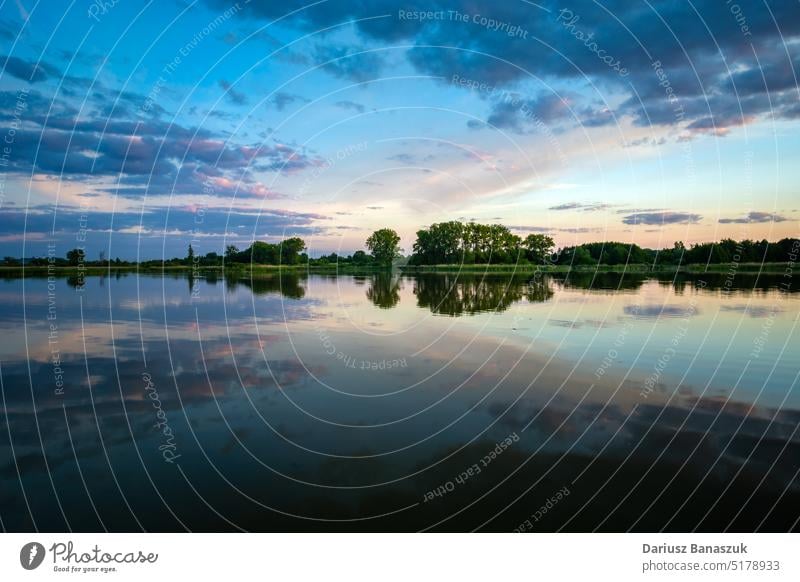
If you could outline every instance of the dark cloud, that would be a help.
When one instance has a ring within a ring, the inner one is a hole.
[[[723,218],[719,219],[719,223],[726,224],[736,224],[757,223],[780,222],[788,221],[790,219],[777,214],[757,211],[752,211],[743,217],[731,218]]]
[[[193,138],[190,130],[176,126],[167,129],[165,134],[152,133],[158,128],[143,123],[141,133],[137,132],[135,122],[113,122],[114,130],[104,133],[94,127],[102,121],[79,122],[66,121],[64,129],[53,127],[21,130],[16,133],[15,152],[11,168],[17,171],[35,170],[50,174],[75,174],[99,176],[131,175],[160,177],[172,175],[182,165],[187,165],[207,175],[251,169],[289,172],[310,166],[315,162],[300,151],[282,144],[240,145],[229,143],[220,137],[212,136],[203,131]]]
[[[110,88],[96,78],[81,77],[63,74],[58,67],[43,61],[36,63],[15,57],[2,57],[7,59],[4,73],[35,83],[47,81],[59,82],[59,91],[62,96],[79,98],[82,102],[81,109],[83,114],[103,117],[120,116],[151,118],[157,118],[166,114],[166,110],[152,99],[135,92]],[[46,107],[41,103],[37,113],[41,116],[51,116],[60,114],[59,108],[67,107],[75,113],[76,109],[60,100],[51,101]],[[54,109],[50,109],[51,104]]]
[[[488,124],[498,128],[509,129],[517,133],[524,133],[530,131],[536,124],[551,124],[574,115],[570,110],[570,105],[568,100],[557,95],[547,94],[531,99],[525,99],[515,95],[509,94],[495,101],[487,120]]]
[[[51,100],[32,90],[25,98],[24,126],[15,132],[14,153],[5,172],[29,175],[33,172],[61,176],[62,180],[91,177],[113,179],[117,184],[112,193],[130,197],[152,194],[198,194],[266,198],[280,197],[253,178],[253,172],[278,172],[290,174],[322,163],[320,159],[310,156],[299,149],[282,143],[240,144],[231,142],[224,136],[203,128],[187,127],[145,116],[128,120],[122,116],[106,117],[91,115],[78,117],[74,108],[62,100]],[[0,120],[11,120],[19,97],[16,92],[0,92]],[[117,92],[116,96],[135,103],[137,95]]]
[[[644,4],[620,0],[574,0],[567,9],[557,0],[543,0],[535,5],[523,1],[479,2],[472,0],[407,0],[399,7],[396,0],[338,3],[326,2],[308,7],[300,0],[280,2],[252,1],[244,8],[257,17],[272,20],[297,10],[292,18],[295,25],[313,31],[352,20],[365,41],[416,45],[407,52],[408,59],[419,71],[446,79],[456,74],[494,87],[507,86],[530,79],[588,80],[607,92],[617,92],[630,97],[612,110],[601,107],[578,113],[578,121],[591,127],[613,123],[614,117],[631,116],[638,125],[675,125],[688,132],[724,135],[726,130],[768,116],[791,120],[799,117],[797,80],[800,46],[791,40],[800,36],[800,13],[795,2],[740,0],[735,5],[717,0],[702,0],[691,3],[657,0]],[[515,36],[474,23],[447,19],[423,23],[398,17],[398,7],[406,11],[456,11],[469,17],[474,14],[519,28],[528,34]],[[498,126],[520,131],[526,127],[518,112],[501,102],[491,113]],[[338,76],[361,79],[371,78],[377,67],[346,66],[342,69],[330,68]],[[536,103],[543,116],[558,114],[543,103]],[[208,0],[221,7],[224,0]],[[326,56],[342,56],[340,49]]]
[[[0,55],[0,62],[4,63],[3,72],[16,78],[33,83],[45,81],[51,78],[58,78],[60,74],[57,68],[51,66],[46,63],[37,63],[16,57]]]
[[[623,224],[636,225],[642,224],[645,225],[658,225],[677,224],[696,223],[703,219],[701,215],[683,212],[662,211],[658,212],[641,212],[630,214],[622,218]]]
[[[579,115],[578,121],[581,126],[589,128],[598,127],[602,127],[615,124],[619,121],[612,109],[604,108],[595,109],[588,107],[582,110]]]
[[[303,213],[277,209],[261,210],[244,208],[212,207],[199,209],[182,207],[152,207],[143,212],[115,212],[93,211],[73,206],[37,206],[29,209],[4,209],[3,219],[0,223],[0,236],[25,234],[32,240],[53,238],[74,241],[79,228],[85,228],[87,233],[107,237],[112,235],[133,234],[169,236],[182,236],[189,235],[246,237],[255,234],[259,236],[281,236],[288,231],[298,234],[313,234],[318,229],[313,225],[318,221],[328,220],[326,216],[314,213]]]
[[[525,99],[513,94],[506,94],[494,102],[486,123],[499,128],[509,129],[519,134],[540,131],[561,132],[560,126],[569,121],[585,127],[600,127],[616,123],[617,120],[613,111],[605,107],[579,105],[580,98],[576,95],[544,94],[532,99]]]
[[[501,102],[494,105],[490,114],[487,120],[487,125],[497,128],[504,129],[509,129],[517,133],[523,133],[525,130],[526,121],[520,112],[519,108],[507,102]]]

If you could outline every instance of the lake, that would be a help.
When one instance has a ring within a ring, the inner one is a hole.
[[[88,277],[82,286],[73,278],[9,277],[0,282],[0,359],[4,413],[0,419],[0,519],[8,531],[392,531],[423,530],[446,531],[783,531],[797,528],[800,511],[800,413],[798,323],[800,296],[790,277],[712,274],[655,276],[588,273],[534,276],[422,274],[223,276],[131,275]]]

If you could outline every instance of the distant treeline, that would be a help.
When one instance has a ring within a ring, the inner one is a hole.
[[[102,252],[97,260],[89,260],[81,248],[70,249],[65,258],[53,256],[20,259],[8,256],[4,258],[3,265],[9,267],[31,266],[36,267],[73,267],[79,269],[89,267],[194,267],[209,267],[257,265],[276,266],[303,266],[351,265],[357,267],[389,267],[394,259],[400,256],[398,243],[400,239],[396,232],[390,229],[381,229],[373,233],[365,242],[370,254],[362,250],[356,251],[351,255],[344,256],[333,253],[316,258],[310,258],[306,252],[306,242],[298,237],[292,237],[273,244],[258,240],[242,251],[234,245],[226,246],[224,253],[210,252],[203,255],[197,254],[190,243],[186,256],[167,259],[147,260],[138,262],[116,259],[106,259]]]
[[[796,239],[785,238],[771,244],[765,239],[760,241],[724,239],[715,243],[701,243],[686,247],[682,241],[675,242],[672,248],[656,249],[642,248],[635,244],[615,242],[599,243],[588,243],[563,248],[553,255],[554,264],[565,265],[619,265],[626,264],[669,265],[744,263],[762,263],[785,262],[792,260],[790,255],[796,255],[798,248]]]
[[[701,243],[687,247],[678,240],[671,248],[648,249],[632,243],[613,242],[595,242],[556,249],[554,239],[544,234],[530,234],[523,238],[501,224],[450,221],[434,224],[418,231],[408,263],[412,266],[478,264],[585,266],[598,265],[647,265],[652,267],[700,264],[748,263],[778,263],[796,260],[799,246],[797,239],[785,238],[776,242],[724,239],[716,243]],[[107,258],[101,253],[98,260],[88,261],[82,249],[71,249],[64,258],[50,256],[25,259],[5,257],[4,266],[110,267],[179,267],[209,267],[257,265],[280,266],[341,266],[389,268],[400,256],[399,237],[394,230],[386,228],[375,231],[364,243],[370,253],[360,250],[348,255],[331,254],[311,259],[306,252],[306,243],[300,237],[292,237],[276,243],[256,241],[244,250],[229,244],[222,255],[213,251],[199,256],[189,244],[186,257],[135,262]]]
[[[418,231],[409,265],[479,264],[622,265],[626,264],[675,265],[739,262],[744,263],[785,262],[790,260],[790,254],[797,254],[797,240],[786,238],[777,242],[724,239],[717,243],[701,243],[687,247],[680,241],[666,249],[648,249],[632,243],[613,242],[595,242],[556,249],[552,238],[542,234],[531,234],[524,238],[512,233],[507,227],[497,224],[464,223],[455,221],[434,224]]]

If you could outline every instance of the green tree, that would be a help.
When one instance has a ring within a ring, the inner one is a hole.
[[[200,263],[204,266],[216,266],[221,264],[221,257],[215,252],[210,252],[200,259]]]
[[[85,259],[85,254],[84,250],[79,248],[75,248],[67,252],[66,257],[69,264],[73,266],[77,266],[84,263]]]
[[[237,256],[239,253],[239,249],[234,245],[227,245],[225,249],[225,254],[224,254],[226,262],[231,262],[235,261]]]
[[[528,260],[532,262],[541,264],[545,262],[548,256],[552,254],[555,244],[553,239],[549,236],[541,234],[530,234],[524,239],[523,244]]]
[[[248,258],[248,262],[260,264],[278,264],[280,255],[280,251],[277,245],[272,244],[261,241],[256,241],[245,252]]]
[[[398,234],[392,229],[385,228],[375,231],[366,241],[366,246],[370,251],[375,261],[382,266],[390,266],[393,260],[401,255],[399,246],[400,238]]]
[[[285,264],[294,265],[299,263],[301,253],[306,249],[306,245],[304,241],[296,236],[283,241],[280,245],[280,263]]]
[[[353,253],[351,261],[355,265],[364,265],[369,263],[371,259],[363,250],[358,250]]]
[[[572,259],[572,265],[589,265],[594,264],[597,262],[592,256],[588,250],[582,246],[575,248]]]
[[[187,264],[192,264],[195,256],[194,250],[191,244],[189,244],[188,249],[186,260]]]

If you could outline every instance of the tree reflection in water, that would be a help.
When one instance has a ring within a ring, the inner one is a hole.
[[[300,281],[308,276],[295,273],[271,274],[257,274],[252,276],[233,273],[225,273],[226,289],[230,292],[234,291],[238,285],[242,285],[250,289],[254,295],[263,295],[273,293],[278,293],[287,298],[294,299],[302,299],[305,295],[305,288]]]
[[[386,271],[361,275],[346,275],[356,286],[367,285],[366,298],[380,309],[393,309],[400,303],[402,291],[408,281],[412,284],[418,307],[429,309],[433,313],[452,316],[468,315],[492,311],[502,312],[523,299],[535,304],[551,299],[556,291],[579,289],[598,294],[632,293],[640,289],[645,282],[654,280],[663,286],[671,286],[677,295],[682,295],[688,286],[696,286],[701,282],[705,291],[725,290],[731,293],[768,292],[780,283],[780,275],[737,274],[735,282],[724,273],[694,273],[664,274],[579,272],[546,274],[529,273],[516,275],[469,273],[424,273],[405,275]],[[278,294],[291,299],[303,299],[306,295],[305,281],[309,273],[270,273],[249,275],[241,272],[231,271],[224,273],[226,288],[231,293],[239,284],[248,288],[256,295]],[[214,273],[204,273],[200,278],[208,284],[215,284],[221,275]],[[173,275],[174,278],[187,277],[190,294],[197,282],[192,273],[185,275]],[[336,279],[339,274],[313,274],[320,279]],[[72,278],[67,282],[72,286],[82,285],[82,279]],[[797,291],[797,283],[781,288],[788,291]]]
[[[414,292],[417,297],[417,306],[429,308],[433,313],[454,316],[492,311],[504,311],[523,298],[531,302],[544,302],[553,296],[549,278],[545,277],[513,277],[505,275],[471,275],[430,274],[414,277]]]
[[[402,277],[394,275],[390,272],[375,273],[370,280],[370,285],[366,292],[367,298],[376,306],[383,309],[390,309],[396,306],[400,300],[400,292],[402,288]]]

